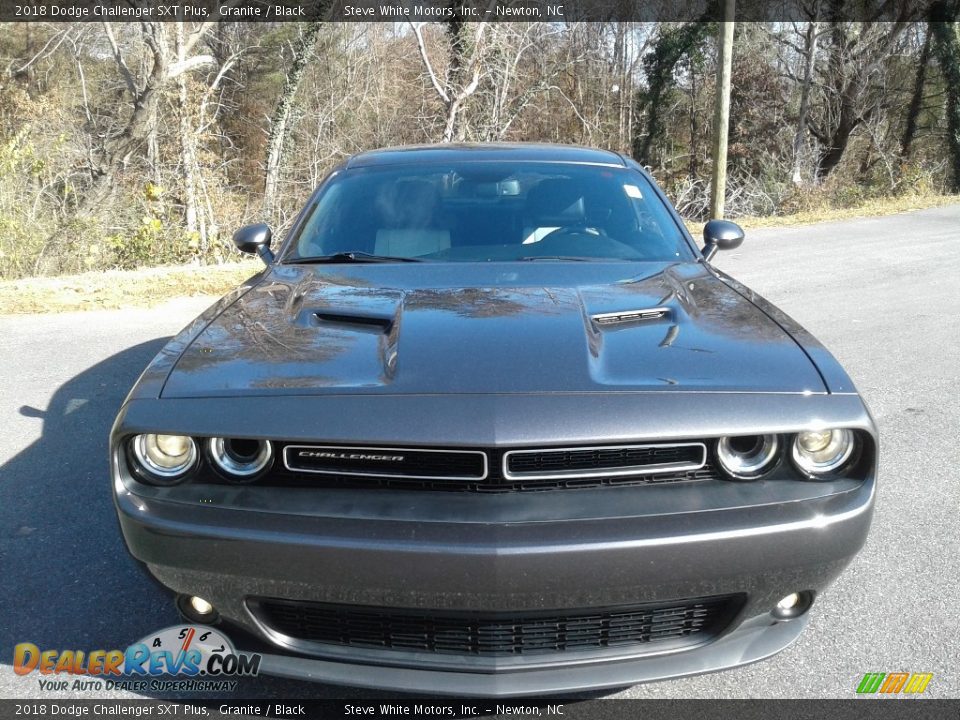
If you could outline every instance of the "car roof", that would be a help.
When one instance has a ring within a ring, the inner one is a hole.
[[[431,163],[466,162],[495,162],[500,161],[523,162],[549,162],[627,167],[626,163],[620,155],[611,151],[569,145],[526,143],[466,143],[452,144],[417,145],[387,148],[360,153],[350,158],[345,165],[347,169],[363,167]]]

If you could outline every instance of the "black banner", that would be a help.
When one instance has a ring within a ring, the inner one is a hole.
[[[676,21],[709,22],[725,19],[723,0],[0,0],[0,22],[21,22],[239,21],[246,22],[360,21],[437,22],[456,20],[470,22],[549,22]],[[734,19],[738,21],[796,21],[819,20],[904,21],[924,18],[935,4],[933,0],[735,0]]]
[[[906,700],[893,698],[844,700],[628,700],[617,699],[483,700],[434,698],[419,700],[214,700],[181,701],[143,700],[0,700],[0,718],[204,718],[208,719],[261,717],[288,720],[296,719],[323,720],[330,718],[424,718],[552,718],[556,720],[819,720],[826,718],[833,720],[956,720],[960,715],[960,700]]]

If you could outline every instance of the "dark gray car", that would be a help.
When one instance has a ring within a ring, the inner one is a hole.
[[[716,670],[764,659],[784,648],[802,632],[818,594],[838,576],[865,541],[872,513],[878,449],[875,425],[847,375],[825,348],[782,312],[709,264],[714,251],[739,245],[743,235],[733,223],[708,222],[700,250],[652,179],[630,159],[609,152],[558,146],[486,145],[403,148],[360,154],[336,169],[313,194],[274,256],[267,226],[243,227],[234,238],[242,250],[258,253],[268,267],[205,312],[164,347],[131,391],[111,433],[111,468],[119,519],[130,551],[173,593],[184,616],[261,644],[263,672],[351,685],[466,695],[529,695],[609,687]]]

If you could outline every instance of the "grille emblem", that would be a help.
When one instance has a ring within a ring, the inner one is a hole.
[[[331,475],[434,480],[484,480],[487,476],[487,457],[484,451],[424,448],[314,445],[288,445],[283,448],[283,459],[285,467],[290,471]]]
[[[303,450],[297,453],[299,457],[329,459],[353,461],[399,462],[404,460],[404,455],[391,455],[373,454],[330,452]]]

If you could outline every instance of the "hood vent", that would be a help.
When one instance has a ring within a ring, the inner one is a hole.
[[[670,315],[670,309],[665,307],[657,307],[648,309],[628,310],[615,312],[595,314],[591,316],[593,321],[600,326],[607,326],[653,320],[660,320]]]
[[[393,318],[368,315],[326,312],[322,311],[317,311],[313,313],[318,324],[345,325],[377,332],[389,333],[393,325]]]

